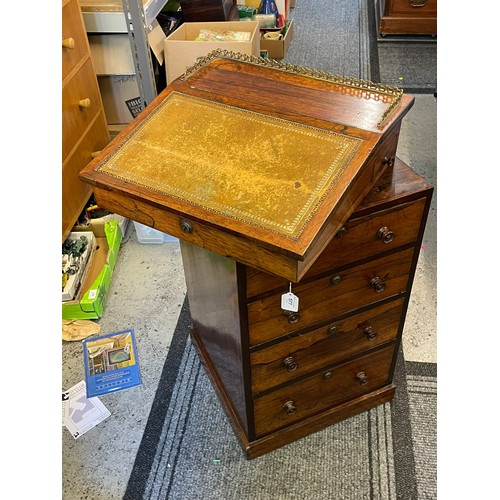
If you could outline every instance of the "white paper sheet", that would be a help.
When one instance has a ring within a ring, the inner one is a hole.
[[[87,398],[86,393],[86,385],[85,381],[81,381],[67,391],[62,393],[62,425],[68,429],[76,440],[89,430],[101,422],[111,414],[98,397]]]

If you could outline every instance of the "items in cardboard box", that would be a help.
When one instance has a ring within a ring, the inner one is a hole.
[[[105,301],[110,284],[112,275],[122,238],[117,222],[113,220],[105,223],[104,228],[106,238],[95,237],[96,248],[92,254],[86,267],[86,272],[82,279],[80,288],[73,300],[66,301],[62,302],[62,319],[99,319],[102,315]],[[71,233],[79,235],[87,233]]]
[[[88,265],[91,255],[95,248],[95,238],[92,232],[78,233],[71,232],[62,246],[62,301],[66,301],[73,300],[77,294],[88,269]]]
[[[237,5],[238,13],[240,20],[246,20],[251,19],[256,13],[257,15],[257,8],[252,6],[246,5]]]
[[[235,31],[225,31],[211,30],[201,29],[199,35],[195,39],[195,41],[249,41],[251,35],[249,32]]]
[[[283,29],[279,31],[261,31],[260,47],[261,51],[267,51],[269,58],[278,59],[284,58],[292,39],[294,26],[293,20],[287,20]]]
[[[275,28],[277,23],[276,22],[276,16],[273,14],[256,14],[251,18],[253,22],[254,21],[259,22],[259,27],[260,29],[267,28]]]
[[[182,24],[183,20],[182,12],[161,11],[158,15],[156,19],[165,33],[165,37],[169,35]]]
[[[199,58],[205,56],[213,50],[220,49],[251,55],[258,57],[260,52],[259,27],[258,22],[248,21],[244,22],[236,21],[234,22],[185,22],[164,40],[165,66],[167,84],[184,74],[187,68],[193,66]],[[248,41],[195,41],[201,29],[206,30],[239,31],[249,32],[250,36]]]
[[[280,13],[274,0],[262,0],[259,7],[258,12],[260,14],[274,15],[276,21],[279,19]]]
[[[93,195],[92,195],[80,215],[75,226],[73,227],[73,231],[92,231],[95,236],[104,238],[105,236],[104,226],[107,221],[116,220],[123,239],[128,225],[129,219],[117,214],[112,213],[107,210],[103,209],[96,204]]]

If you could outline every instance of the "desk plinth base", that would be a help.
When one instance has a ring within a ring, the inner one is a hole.
[[[242,426],[225,388],[215,368],[194,327],[191,327],[191,338],[207,373],[227,415],[247,459],[253,459],[286,445],[313,433],[324,429],[334,424],[392,400],[394,396],[396,387],[393,383],[381,388],[310,417],[304,419],[285,428],[278,430],[258,439],[250,441]]]

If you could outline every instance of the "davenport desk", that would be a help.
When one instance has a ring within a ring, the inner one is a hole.
[[[395,156],[401,122],[414,100],[399,89],[221,50],[209,54],[173,82],[81,172],[81,179],[91,184],[99,206],[180,238],[192,322],[191,336],[248,459],[255,457],[387,401],[394,397],[393,375],[412,283],[433,188]]]

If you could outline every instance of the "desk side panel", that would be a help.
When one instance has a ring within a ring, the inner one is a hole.
[[[233,411],[238,416],[241,426],[248,436],[249,425],[247,416],[245,396],[245,368],[248,364],[248,360],[244,358],[246,350],[244,346],[245,337],[242,326],[238,285],[237,263],[233,260],[188,243],[180,241],[181,249],[192,321],[195,334],[203,349],[210,359],[204,366],[209,370],[214,369],[222,385],[226,402],[229,401]]]

